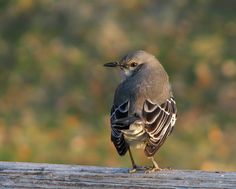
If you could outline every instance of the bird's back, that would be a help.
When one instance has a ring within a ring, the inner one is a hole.
[[[145,100],[148,99],[157,104],[162,104],[167,99],[171,96],[171,91],[168,76],[161,64],[158,62],[155,63],[157,64],[152,66],[144,64],[137,73],[120,83],[116,90],[114,98],[114,105],[118,106],[127,100],[130,100],[130,105],[129,114],[137,113],[141,113]]]

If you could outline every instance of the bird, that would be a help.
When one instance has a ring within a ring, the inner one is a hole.
[[[148,172],[152,172],[161,170],[154,158],[154,156],[163,144],[172,131],[176,122],[177,116],[177,109],[175,100],[173,94],[168,75],[164,68],[155,56],[143,50],[139,50],[130,52],[124,56],[118,61],[109,62],[103,65],[106,67],[117,68],[120,70],[122,78],[120,83],[116,89],[110,115],[111,135],[111,139],[119,155],[122,156],[128,152],[131,160],[132,166],[131,173],[135,172],[140,168],[135,162],[131,152],[131,148],[143,149],[148,159],[151,159],[153,166],[147,170]]]

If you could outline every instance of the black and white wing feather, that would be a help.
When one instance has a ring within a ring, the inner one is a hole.
[[[123,133],[120,131],[123,129],[127,129],[129,128],[129,124],[125,123],[127,117],[128,117],[129,106],[129,102],[127,99],[127,101],[121,104],[121,105],[117,107],[114,104],[111,110],[111,115],[110,119],[111,125],[111,139],[116,148],[116,149],[119,154],[119,155],[123,155],[127,152],[128,148],[128,145],[124,139]]]
[[[143,112],[143,117],[145,120],[145,129],[149,137],[145,148],[145,154],[149,157],[154,155],[164,142],[169,134],[170,134],[173,128],[176,121],[177,115],[177,111],[176,104],[173,97],[167,99],[163,104],[159,105],[154,103],[149,100],[144,101]]]

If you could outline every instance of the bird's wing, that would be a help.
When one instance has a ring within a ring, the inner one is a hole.
[[[159,105],[154,103],[149,100],[144,101],[143,112],[143,117],[145,120],[145,127],[146,131],[149,136],[146,147],[145,148],[145,152],[148,157],[153,156],[163,143],[167,137],[171,132],[175,123],[177,116],[177,111],[176,104],[173,97],[167,99],[163,104]]]
[[[130,103],[128,100],[118,106],[113,105],[113,106],[111,110],[111,115],[110,119],[111,123],[111,139],[115,146],[119,155],[123,155],[127,152],[128,146],[129,145],[125,142],[123,134],[120,130],[129,129],[130,124],[131,124],[139,118],[128,116],[129,106],[130,108]]]

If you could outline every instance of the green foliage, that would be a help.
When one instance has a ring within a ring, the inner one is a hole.
[[[165,1],[161,0],[155,1],[112,1],[60,0],[56,1],[44,0],[12,0],[0,2],[0,160],[88,164],[112,166],[130,166],[129,157],[119,158],[110,140],[109,115],[114,90],[119,80],[118,73],[103,68],[103,63],[117,59],[125,53],[132,50],[143,49],[156,55],[169,73],[177,102],[179,115],[176,127],[172,135],[156,156],[162,166],[170,166],[174,168],[190,168],[213,170],[217,169],[232,170],[236,168],[235,128],[236,118],[236,56],[235,52],[236,46],[235,1],[231,0],[226,1],[212,0],[204,1],[200,0],[192,1],[181,0]],[[149,162],[144,156],[143,151],[135,151],[135,158],[140,164]]]

